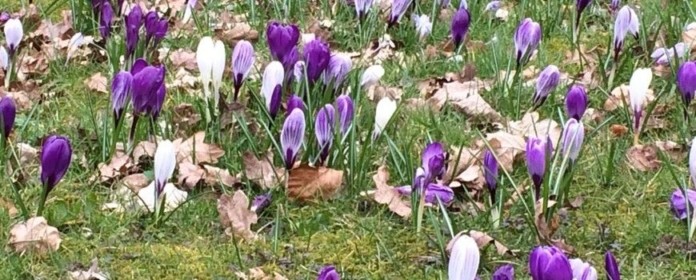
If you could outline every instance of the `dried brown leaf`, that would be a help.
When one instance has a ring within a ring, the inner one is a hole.
[[[540,120],[539,114],[535,111],[530,113],[526,113],[520,121],[512,121],[508,122],[507,126],[511,134],[527,137],[535,136],[534,137],[544,138],[549,137],[554,145],[554,149],[560,138],[562,131],[561,126],[555,121],[551,119],[546,119]]]
[[[603,107],[605,111],[612,111],[618,108],[623,108],[624,105],[630,105],[629,94],[629,88],[627,84],[623,84],[613,89],[609,97],[605,102]],[[646,96],[645,102],[642,104],[646,105],[651,102],[655,99],[652,89],[648,89]]]
[[[38,163],[38,150],[30,145],[29,145],[25,143],[21,143],[17,144],[17,146],[18,151],[19,155],[20,156],[19,161],[22,166],[32,165]]]
[[[14,217],[18,214],[18,210],[15,206],[13,202],[7,199],[0,197],[0,209],[5,209],[10,217]]]
[[[204,142],[205,138],[205,131],[200,131],[184,141],[183,139],[176,139],[173,143],[177,152],[177,162],[181,163],[185,161],[192,163],[210,163],[212,164],[217,163],[218,159],[224,155],[224,151],[219,147],[213,144],[208,144]]]
[[[142,189],[146,187],[147,187],[150,182],[146,175],[141,173],[136,173],[138,174],[132,174],[127,176],[122,179],[121,183],[133,192],[133,193],[137,193]]]
[[[183,68],[191,71],[197,69],[197,65],[196,56],[195,52],[191,51],[187,49],[177,49],[169,54],[169,58],[174,68]]]
[[[335,196],[342,187],[343,179],[343,171],[328,168],[323,166],[317,167],[313,167],[306,165],[302,165],[291,170],[287,181],[286,192],[289,198],[295,199],[301,201],[307,201],[319,197],[325,200],[329,199]]]
[[[253,240],[257,237],[256,233],[251,230],[251,226],[257,223],[258,219],[257,214],[253,211],[249,211],[249,199],[245,193],[241,190],[237,190],[233,195],[223,194],[218,200],[218,204],[217,208],[220,216],[220,221],[223,228],[225,228],[225,233],[231,236],[234,235],[249,240]]]
[[[84,84],[90,89],[94,91],[104,93],[108,93],[107,87],[108,83],[107,79],[101,72],[97,72],[85,81]]]
[[[661,164],[657,151],[657,147],[653,145],[638,145],[630,147],[626,154],[629,164],[633,169],[644,172],[647,171],[655,171],[660,168]]]
[[[543,242],[544,241],[547,242],[553,239],[553,236],[559,227],[560,225],[560,219],[557,213],[554,213],[548,222],[545,216],[546,211],[543,210],[543,203],[540,199],[535,206],[535,225]],[[547,209],[551,209],[557,202],[550,200],[547,205]]]
[[[152,142],[148,141],[142,141],[136,145],[133,150],[132,155],[134,160],[136,164],[138,164],[142,158],[149,159],[150,159],[154,158],[154,154],[156,150],[156,144]]]
[[[403,200],[401,194],[392,186],[387,183],[389,179],[389,172],[386,166],[380,166],[373,178],[376,186],[376,190],[374,193],[374,198],[376,202],[387,205],[391,211],[404,218],[408,218],[411,214],[411,207],[409,202]]]
[[[15,224],[10,231],[10,238],[8,243],[13,250],[18,253],[23,254],[28,251],[36,252],[40,254],[58,250],[61,242],[60,233],[56,228],[48,225],[46,219],[43,217],[32,217],[29,220]]]
[[[237,22],[231,24],[233,25],[229,28],[215,30],[216,37],[223,41],[227,45],[235,45],[238,41],[242,40],[246,40],[254,42],[258,40],[259,36],[258,31],[254,30],[248,23],[244,22]]]
[[[124,154],[116,154],[109,162],[108,164],[100,163],[99,168],[100,180],[102,183],[110,181],[126,174],[131,167],[132,169],[133,163],[128,155]]]
[[[503,244],[484,232],[472,230],[467,234],[475,240],[480,250],[485,249],[488,245],[493,244],[496,249],[496,252],[500,255],[504,255],[508,254],[513,255],[515,254],[510,250]]]
[[[243,161],[245,170],[245,174],[248,179],[265,189],[269,189],[282,184],[285,180],[285,169],[281,167],[273,167],[273,157],[272,153],[268,153],[259,159],[250,152],[245,152],[243,155]]]
[[[479,89],[485,85],[478,81],[463,82],[458,82],[446,83],[429,98],[428,101],[436,110],[440,110],[444,105],[445,103],[449,103],[453,106],[467,115],[471,117],[484,119],[490,121],[496,121],[502,119],[501,115],[492,108],[478,93]]]
[[[675,162],[679,162],[683,160],[686,156],[685,149],[683,146],[673,141],[656,141],[655,146],[669,156],[670,159]]]

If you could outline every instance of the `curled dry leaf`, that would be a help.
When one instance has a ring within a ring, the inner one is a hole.
[[[56,228],[48,225],[46,219],[43,217],[33,217],[28,220],[14,225],[10,231],[10,238],[8,243],[15,252],[22,254],[28,251],[32,251],[40,254],[58,250],[61,242],[60,233]]]
[[[136,173],[138,174],[132,174],[125,177],[121,180],[121,183],[126,187],[132,191],[133,193],[137,193],[142,189],[148,186],[149,182],[149,180],[146,175],[141,173]]]
[[[259,33],[251,27],[248,23],[244,22],[236,22],[234,23],[230,23],[231,26],[228,28],[219,28],[215,29],[216,37],[223,41],[226,45],[231,46],[235,45],[238,41],[243,40],[247,40],[252,42],[256,42],[259,37]]]
[[[88,270],[78,269],[73,270],[68,272],[72,280],[109,280],[109,275],[101,271],[98,265],[98,259],[94,258],[91,262],[91,264]]]
[[[300,167],[290,170],[286,186],[286,192],[289,198],[301,201],[307,201],[318,197],[324,200],[327,200],[335,196],[342,187],[343,179],[343,171],[328,168],[323,166],[317,167],[313,167],[306,165],[300,165]]]
[[[173,143],[177,152],[177,162],[182,163],[182,162],[197,163],[210,163],[212,164],[217,163],[218,159],[224,155],[224,151],[216,145],[204,143],[205,135],[206,135],[204,131],[200,131],[184,141],[183,139],[176,139]]]
[[[647,171],[655,171],[660,168],[661,162],[658,155],[657,148],[653,145],[635,145],[628,149],[626,156],[628,160],[629,164],[633,169],[644,172]]]
[[[178,183],[179,185],[188,189],[193,189],[199,182],[203,181],[206,185],[211,186],[222,185],[230,187],[238,183],[237,178],[231,175],[228,170],[218,168],[213,166],[197,164],[193,164],[189,162],[183,162],[179,164],[178,173]]]
[[[121,176],[127,174],[128,170],[133,167],[133,163],[130,158],[127,154],[119,153],[117,152],[111,159],[108,164],[100,163],[99,166],[100,181],[103,183],[108,182]]]
[[[446,83],[430,97],[426,100],[437,110],[439,110],[447,103],[449,103],[456,108],[465,114],[471,117],[484,119],[490,121],[497,121],[502,119],[501,115],[492,108],[478,93],[479,89],[484,85],[476,81],[463,82],[465,83],[458,82]]]
[[[225,230],[225,234],[241,237],[247,240],[252,240],[257,238],[256,234],[251,230],[251,226],[257,223],[258,219],[257,214],[253,211],[249,210],[249,199],[242,190],[237,190],[233,195],[223,194],[218,200],[218,204],[217,208],[220,216],[220,221],[222,226]]]
[[[486,233],[480,231],[472,230],[467,234],[475,240],[478,246],[481,250],[485,249],[488,245],[492,244],[496,248],[496,252],[500,255],[504,255],[508,254],[513,255],[515,254],[503,244],[496,240]]]
[[[612,124],[610,128],[610,133],[611,133],[613,137],[618,138],[622,137],[628,133],[629,129],[625,125],[617,124]]]
[[[604,104],[604,110],[609,112],[617,109],[618,108],[622,108],[626,105],[630,105],[629,94],[629,88],[627,84],[623,84],[613,89],[609,97]],[[648,89],[645,99],[644,105],[647,106],[648,103],[652,102],[655,98],[652,90]]]
[[[388,205],[390,211],[404,218],[408,218],[411,214],[411,207],[409,202],[404,200],[401,194],[392,186],[388,184],[389,176],[389,172],[386,166],[380,166],[373,178],[377,189],[372,193],[375,201],[379,203]]]
[[[282,184],[285,180],[285,169],[281,167],[273,167],[273,157],[272,153],[268,153],[259,159],[250,152],[245,152],[243,155],[243,162],[245,170],[245,176],[250,180],[265,189],[269,189]]]
[[[100,72],[97,72],[85,81],[84,84],[90,89],[97,92],[104,93],[108,93],[107,87],[109,84],[106,77]]]

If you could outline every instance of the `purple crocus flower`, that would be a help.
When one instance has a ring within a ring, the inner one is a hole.
[[[150,40],[154,39],[153,46],[157,46],[158,43],[165,37],[168,30],[168,22],[167,18],[158,15],[157,11],[150,11],[145,17],[144,23],[146,34],[146,42],[150,42]]]
[[[286,119],[281,132],[281,143],[286,170],[290,170],[293,166],[304,138],[305,124],[305,118],[303,110],[296,108],[295,107]]]
[[[112,97],[112,108],[116,125],[120,122],[123,112],[130,98],[132,89],[133,77],[130,72],[125,71],[121,71],[116,74],[112,81],[111,89]]]
[[[369,11],[373,3],[373,0],[355,0],[354,2],[357,16],[359,20],[363,20]]]
[[[571,161],[573,164],[577,159],[581,150],[584,139],[584,127],[583,123],[579,121],[574,118],[570,118],[566,123],[563,130],[561,150],[563,155],[568,157]]]
[[[553,246],[538,246],[532,250],[529,259],[529,270],[533,280],[573,280],[573,272],[569,261],[565,254],[559,249]]]
[[[685,107],[688,107],[693,99],[696,93],[696,62],[690,61],[682,64],[679,69],[677,73],[676,82],[681,93],[683,104],[684,102]]]
[[[526,152],[526,159],[528,172],[533,181],[535,193],[534,193],[536,201],[540,198],[540,192],[544,177],[546,165],[548,146],[548,140],[531,136],[527,139]]]
[[[0,99],[0,127],[2,131],[4,139],[7,139],[12,130],[15,121],[16,113],[16,106],[14,101],[10,96],[5,96]]]
[[[255,53],[253,47],[251,43],[245,40],[240,40],[235,46],[232,56],[232,66],[234,85],[234,101],[237,101],[240,89],[244,81],[248,76],[255,61]]]
[[[483,162],[485,183],[490,193],[492,205],[496,203],[496,193],[498,173],[498,163],[494,154],[490,150],[486,150],[484,154]]]
[[[293,24],[286,25],[272,20],[267,26],[266,33],[267,41],[271,55],[275,60],[284,61],[285,56],[296,46],[300,37],[300,32],[298,27]]]
[[[337,89],[341,86],[343,82],[352,68],[352,62],[349,56],[342,54],[333,54],[330,59],[326,70],[323,75],[323,81],[325,85],[330,85],[328,84],[333,83],[334,88]]]
[[[63,136],[53,135],[45,139],[42,146],[41,155],[41,181],[44,187],[46,195],[52,190],[65,175],[71,163],[72,149],[69,139]]]
[[[611,0],[609,7],[609,8],[612,13],[617,11],[619,9],[620,3],[622,1],[618,0]]]
[[[453,15],[451,25],[451,34],[454,42],[455,48],[459,48],[463,41],[468,31],[470,24],[470,14],[468,10],[464,8],[464,9],[461,8]]]
[[[580,121],[586,110],[588,106],[588,97],[585,89],[582,85],[574,84],[568,91],[566,95],[565,102],[566,114],[567,112],[568,116],[577,120]]]
[[[331,104],[327,104],[320,109],[319,109],[316,115],[315,124],[315,133],[320,150],[320,155],[319,159],[320,164],[325,164],[329,154],[333,139],[333,129],[335,111],[333,106]]]
[[[312,84],[320,78],[322,74],[328,66],[331,57],[330,50],[327,44],[320,39],[316,39],[311,41],[304,46],[304,58],[306,65],[307,81]]]
[[[339,280],[341,279],[336,269],[333,265],[327,265],[322,268],[317,278],[317,280]]]
[[[446,163],[448,155],[445,150],[442,144],[438,142],[430,142],[425,148],[422,153],[422,166],[425,171],[427,182],[433,182],[436,178],[441,178],[444,174],[446,170]]]
[[[541,40],[542,35],[541,31],[541,27],[539,23],[535,22],[530,18],[525,18],[519,24],[514,35],[514,40],[516,52],[516,56],[517,64],[520,65],[523,63],[523,60],[528,59],[537,48]]]
[[[592,2],[592,0],[576,0],[576,9],[577,13],[576,22],[576,28],[578,28],[580,19],[582,13]]]
[[[143,20],[143,16],[141,8],[136,4],[130,11],[128,15],[125,18],[126,44],[126,58],[130,58],[134,53],[139,40],[139,33]]]
[[[492,276],[492,280],[513,280],[515,279],[514,266],[509,264],[499,266],[493,274]]]
[[[139,72],[146,67],[150,65],[148,63],[145,59],[141,58],[137,58],[139,59],[136,59],[131,67],[130,71],[132,75],[134,75]]]
[[[104,1],[99,21],[99,30],[102,37],[105,41],[110,37],[112,25],[113,15],[113,10],[110,1]]]
[[[159,103],[161,96],[164,92],[164,76],[165,72],[163,67],[147,66],[134,74],[132,80],[132,97],[134,113],[137,114],[148,114],[154,117],[161,106]]]
[[[153,119],[157,119],[161,111],[164,102],[166,97],[166,85],[163,81],[163,83],[161,83],[152,102],[152,113],[151,115]],[[162,77],[164,77],[164,75],[165,71],[164,66],[160,66],[160,70],[162,71]]]
[[[336,106],[338,113],[338,118],[339,130],[342,136],[345,137],[352,123],[354,115],[354,105],[352,100],[349,95],[344,94],[339,96],[336,100]]]
[[[607,275],[607,280],[621,280],[619,268],[616,260],[614,256],[611,252],[612,251],[607,251],[605,255],[605,268]]]
[[[282,61],[281,62],[287,74],[287,78],[291,78],[290,74],[289,76],[291,70],[294,71],[296,65],[300,59],[300,55],[299,55],[297,46],[295,46],[284,56]]]
[[[569,260],[573,274],[573,280],[598,280],[598,275],[596,269],[588,263],[581,260],[581,259],[576,258]]]
[[[539,75],[536,82],[536,90],[533,99],[534,109],[539,108],[545,101],[551,92],[555,90],[560,80],[560,72],[558,68],[554,65],[548,65]]]
[[[683,220],[687,218],[687,213],[689,210],[693,211],[693,206],[696,205],[696,189],[685,189],[686,193],[686,198],[684,197],[684,193],[681,188],[677,188],[672,194],[670,200],[670,208],[676,219]],[[689,203],[692,208],[687,210],[687,197]]]
[[[614,47],[614,59],[618,61],[618,56],[623,46],[626,35],[630,33],[636,38],[638,38],[640,24],[637,15],[633,9],[628,6],[623,6],[618,12],[615,20],[613,41]]]
[[[288,98],[286,106],[286,116],[287,118],[294,109],[299,109],[303,111],[305,110],[305,106],[303,100],[298,96],[294,94],[293,94]]]
[[[271,192],[260,195],[259,195],[254,198],[250,207],[250,210],[257,213],[260,213],[271,204]]]
[[[439,199],[443,204],[447,204],[451,203],[454,199],[454,193],[450,187],[439,184],[433,183],[429,183],[425,188],[425,193],[424,202],[431,204],[437,204]],[[403,196],[411,196],[411,195],[415,187],[409,186],[402,186],[396,188],[397,192]],[[416,187],[415,189],[417,190],[420,188]]]
[[[394,0],[392,3],[391,9],[391,13],[388,22],[388,28],[396,24],[401,18],[409,6],[410,2],[410,0]]]

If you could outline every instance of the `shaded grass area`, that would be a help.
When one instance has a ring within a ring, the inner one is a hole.
[[[102,157],[98,134],[104,119],[110,117],[108,96],[89,92],[81,82],[97,71],[107,73],[107,65],[65,67],[59,62],[51,65],[43,91],[56,94],[37,107],[33,116],[24,111],[19,119],[27,122],[26,129],[16,132],[16,138],[37,147],[42,136],[51,133],[70,135],[78,157],[65,180],[51,195],[45,217],[62,232],[63,242],[59,251],[45,256],[0,254],[0,273],[8,279],[61,278],[77,263],[85,265],[93,258],[99,258],[101,268],[119,279],[159,278],[164,279],[235,279],[234,272],[256,267],[281,273],[290,279],[313,279],[321,264],[335,264],[347,279],[446,279],[446,262],[442,259],[436,235],[449,235],[441,222],[426,220],[424,233],[416,234],[411,222],[394,216],[384,207],[359,196],[359,192],[373,188],[372,171],[382,164],[390,166],[394,186],[408,184],[423,145],[430,138],[455,146],[466,146],[478,137],[475,130],[478,126],[449,106],[439,113],[426,110],[401,111],[387,130],[387,135],[401,154],[407,155],[406,163],[399,161],[385,138],[370,148],[375,149],[364,174],[359,174],[355,185],[346,185],[342,194],[333,201],[302,205],[285,200],[282,190],[274,191],[274,204],[265,211],[255,229],[263,228],[259,240],[243,242],[225,236],[219,224],[215,200],[206,195],[185,206],[160,228],[151,227],[149,218],[138,213],[117,214],[101,211],[101,205],[108,201],[109,189],[94,184],[90,179]],[[600,175],[612,140],[604,127],[586,143],[570,196],[582,196],[585,201],[580,209],[569,211],[560,229],[560,236],[577,249],[576,256],[593,263],[602,274],[603,254],[608,249],[615,251],[626,279],[688,279],[696,270],[682,243],[663,238],[685,239],[685,227],[672,218],[667,201],[675,186],[667,170],[644,173],[633,171],[626,163],[624,152],[630,145],[630,139],[619,139],[613,185],[604,187]],[[482,12],[485,3],[472,3],[471,8],[475,13],[469,39],[484,42],[488,48],[465,56],[476,66],[478,78],[488,79],[505,69],[511,56],[511,35],[521,15],[548,18],[546,26],[556,25],[545,38],[536,64],[539,69],[550,63],[563,64],[571,40],[565,28],[542,8],[560,6],[560,1],[523,1],[531,6],[523,12],[519,4],[507,23],[490,20]],[[501,229],[493,230],[485,213],[474,216],[466,212],[450,213],[455,231],[474,229],[487,232],[516,252],[516,256],[498,256],[491,247],[485,251],[480,271],[484,279],[500,263],[515,263],[518,277],[526,275],[526,255],[536,243],[534,232],[523,220],[524,211],[519,204],[504,213],[506,220]],[[462,65],[443,57],[422,62],[421,46],[445,40],[448,23],[437,22],[432,36],[423,44],[415,40],[410,22],[405,19],[395,32],[389,31],[395,41],[403,42],[403,52],[407,54],[406,65],[391,61],[385,62],[384,84],[401,85],[407,98],[418,94],[415,81],[462,69]],[[681,26],[695,18],[678,4],[663,13],[660,1],[640,1],[643,27],[651,35],[659,28],[666,30],[664,40],[671,44],[678,42]],[[381,21],[361,39],[355,39],[355,21],[349,8],[341,8],[335,19],[332,48],[344,51],[358,51],[383,32]],[[611,22],[598,6],[584,20],[598,23],[583,33],[581,40],[587,47],[598,46],[610,52]],[[227,132],[219,143],[227,153],[220,164],[234,173],[242,171],[239,155],[251,147],[239,130]],[[624,55],[630,57],[617,71],[616,83],[627,82],[634,66],[648,66],[650,49],[640,50],[642,43],[632,41]],[[500,85],[482,94],[499,112],[511,117],[518,113]],[[681,139],[677,134],[680,112],[672,112],[664,129],[645,133],[642,140],[647,143],[654,139]],[[363,136],[370,132],[375,106],[364,99],[358,120]],[[564,89],[559,89],[540,112],[543,117],[554,117],[562,108]],[[194,34],[189,38],[164,41],[165,46],[195,49],[200,35]],[[178,91],[171,94],[164,108],[170,109],[178,103],[196,101],[190,92]],[[32,166],[30,185],[23,193],[27,198],[39,198],[38,167]],[[601,86],[590,91],[591,107],[601,107],[611,89]],[[266,10],[258,8],[253,25],[262,31],[266,18],[280,18],[272,7]],[[290,17],[304,27],[319,14],[304,14],[302,9],[291,10]],[[655,78],[652,88],[657,92],[673,92],[672,80]],[[518,184],[528,184],[525,166],[517,164],[513,176]],[[7,228],[16,221],[0,210],[0,228]],[[268,57],[263,36],[255,46],[265,61]],[[676,96],[670,93],[661,101],[673,107],[680,106]],[[612,123],[629,123],[628,115],[616,111]],[[685,160],[673,163],[681,176],[687,174]],[[233,11],[251,11],[248,2],[232,5]],[[0,5],[15,10],[22,5],[12,1],[0,1]],[[260,135],[259,147],[271,147],[269,137]],[[522,88],[522,101],[531,99],[532,88]],[[577,65],[569,65],[562,70],[574,74],[582,71]],[[678,22],[667,25],[663,14],[674,15]],[[10,186],[2,185],[2,197],[9,198]],[[8,240],[8,230],[1,230],[0,240]],[[421,10],[430,13],[429,4],[422,4]],[[261,85],[256,80],[248,87],[256,89]],[[246,184],[247,193],[260,193]],[[359,79],[359,73],[352,73],[351,80]],[[165,120],[173,118],[165,109]],[[654,41],[649,35],[640,39]],[[58,2],[66,9],[68,2]],[[435,209],[432,216],[440,217]]]

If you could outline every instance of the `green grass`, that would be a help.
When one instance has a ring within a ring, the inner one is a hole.
[[[252,229],[263,228],[257,241],[231,240],[220,226],[214,195],[204,195],[187,204],[160,227],[153,227],[149,216],[139,213],[113,213],[100,210],[112,190],[91,180],[103,158],[101,139],[104,117],[110,124],[110,98],[87,90],[82,81],[98,71],[110,77],[107,63],[64,66],[63,59],[51,63],[40,92],[55,94],[32,108],[19,113],[13,142],[39,146],[42,137],[53,132],[70,136],[76,157],[66,177],[51,194],[44,216],[62,232],[63,242],[59,251],[44,255],[0,254],[0,273],[3,279],[63,279],[76,263],[87,265],[92,258],[98,258],[100,267],[115,279],[235,279],[235,272],[260,267],[267,273],[277,272],[291,279],[313,279],[323,264],[335,264],[345,279],[446,279],[446,260],[442,260],[437,235],[449,235],[437,210],[430,210],[439,220],[437,227],[426,218],[424,232],[416,233],[411,220],[405,220],[389,212],[387,208],[358,195],[362,191],[373,189],[372,175],[382,163],[390,167],[392,185],[411,184],[412,171],[420,161],[420,152],[430,138],[451,146],[470,146],[479,137],[476,130],[489,124],[472,121],[448,105],[440,113],[424,109],[413,111],[400,107],[386,131],[386,136],[370,146],[369,141],[354,144],[369,151],[358,170],[346,170],[345,187],[335,200],[304,204],[287,200],[282,189],[273,190],[273,202]],[[630,169],[624,153],[631,146],[631,134],[619,139],[611,138],[606,125],[586,140],[569,195],[584,197],[584,205],[568,212],[557,234],[577,249],[574,256],[590,262],[603,274],[603,253],[612,249],[619,261],[624,279],[689,279],[696,271],[686,247],[661,242],[666,235],[684,241],[687,227],[670,216],[668,198],[676,186],[666,167],[656,172],[641,172]],[[417,81],[459,71],[467,62],[475,65],[479,79],[493,79],[500,70],[514,69],[512,34],[519,20],[527,16],[541,21],[545,34],[537,59],[527,64],[541,68],[553,63],[572,76],[585,70],[565,59],[565,52],[571,49],[570,21],[573,7],[557,16],[560,5],[572,5],[572,1],[524,1],[510,4],[510,18],[505,22],[494,20],[482,10],[486,1],[471,1],[472,23],[468,39],[485,43],[486,48],[465,54],[466,62],[451,62],[446,56],[425,60],[420,53],[429,43],[438,46],[448,37],[449,23],[437,18],[432,36],[418,43],[408,13],[397,28],[388,31],[406,58],[404,66],[393,60],[384,61],[386,72],[381,84],[402,87],[405,99],[418,96]],[[632,6],[640,4],[641,40],[628,39],[613,85],[627,83],[635,67],[649,67],[656,34],[670,46],[680,41],[682,26],[696,19],[688,8],[690,1],[677,1],[666,7],[656,0],[629,1]],[[485,280],[499,263],[515,263],[518,278],[527,279],[527,254],[537,243],[533,229],[524,223],[525,210],[519,202],[503,213],[504,224],[494,231],[486,213],[473,216],[466,211],[448,213],[455,231],[483,230],[515,251],[516,255],[499,256],[492,247],[483,252],[479,273]],[[304,31],[314,19],[333,19],[331,50],[359,52],[386,32],[384,19],[374,17],[358,31],[353,9],[340,2],[335,16],[329,13],[329,2],[301,0],[286,15]],[[254,146],[260,151],[272,149],[282,123],[277,119],[269,136],[261,128],[250,140],[237,125],[221,133],[202,122],[197,125],[227,152],[218,165],[234,175],[243,171],[241,154]],[[654,78],[651,87],[657,94],[664,93],[659,103],[670,107],[665,128],[644,131],[641,138],[643,143],[669,139],[682,144],[694,133],[693,125],[682,130],[681,105],[672,77]],[[588,49],[599,46],[601,66],[611,51],[613,20],[606,12],[603,1],[596,1],[584,15],[580,42]],[[226,9],[235,13],[246,12],[261,37],[254,45],[260,61],[269,61],[264,34],[266,20],[283,18],[274,5],[254,5],[254,15],[248,1],[209,1],[207,9],[214,13]],[[498,83],[481,95],[502,115],[512,120],[528,108],[534,88],[505,87]],[[356,119],[356,139],[368,139],[372,129],[375,105],[353,86],[352,93],[362,95]],[[170,90],[163,112],[165,121],[175,122],[173,107],[183,102],[202,104],[189,90]],[[258,94],[260,81],[249,82],[241,98],[248,101],[247,119],[255,123],[265,119],[249,93]],[[202,34],[211,32],[206,29],[162,42],[165,47],[194,50]],[[31,177],[22,193],[32,210],[40,194],[37,165],[27,166]],[[539,111],[542,117],[556,119],[563,106],[564,88],[560,87]],[[601,108],[612,89],[596,69],[600,86],[588,89],[592,108]],[[604,186],[601,176],[611,141],[618,141],[612,186]],[[0,209],[0,240],[9,240],[9,227],[20,220]],[[518,185],[530,185],[524,162],[518,162],[512,176]],[[606,114],[605,119],[629,126],[630,120],[622,109]],[[60,19],[60,9],[68,9],[70,1],[60,1],[44,18]],[[671,162],[679,179],[687,180],[687,161]],[[0,178],[0,198],[12,199],[8,177]],[[0,6],[17,12],[23,2],[0,0]],[[348,80],[354,86],[366,64],[359,64]],[[251,197],[262,190],[244,180],[243,189]],[[314,155],[314,132],[305,134],[309,154]],[[431,1],[418,1],[420,11],[431,14]],[[224,90],[231,93],[232,81],[226,76]],[[37,4],[45,10],[53,3],[43,0]],[[511,193],[509,182],[502,185],[507,196]],[[520,93],[520,113],[514,103]],[[167,80],[174,78],[174,69],[169,69]],[[588,132],[600,124],[588,123]],[[424,257],[435,258],[435,262],[423,262]],[[145,137],[147,131],[142,127],[139,138]],[[336,168],[348,169],[341,162]],[[554,19],[563,15],[563,23]]]

